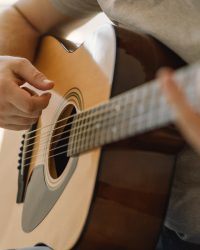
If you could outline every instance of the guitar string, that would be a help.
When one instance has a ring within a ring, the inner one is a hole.
[[[78,133],[73,134],[73,136],[70,136],[63,139],[75,138],[74,137],[79,135],[80,135],[80,134],[88,132],[90,129],[87,129],[87,126],[83,125],[85,126],[80,126],[82,127],[86,127],[86,129]],[[106,119],[109,117],[104,117],[104,119],[100,120],[103,122],[109,119]],[[31,150],[30,150],[25,153],[31,152]],[[34,157],[37,156],[39,155],[34,155]],[[30,156],[28,159],[31,158]],[[70,131],[69,129],[68,132]],[[54,150],[56,150],[55,148]],[[40,155],[42,155],[41,153]]]
[[[149,112],[145,112],[145,113],[138,115],[134,116],[136,115],[133,115],[126,117],[126,121],[127,120],[129,121],[130,119],[139,118],[140,118],[140,119],[138,119],[133,121],[133,125],[137,124],[138,121],[141,122],[141,118],[142,117],[148,117],[145,115],[150,113]],[[86,139],[84,138],[86,137],[79,139],[74,141],[70,143],[68,143],[64,145],[51,149],[49,152],[65,146],[65,147],[75,143],[80,142]],[[24,158],[24,161],[28,160],[34,157],[43,156],[45,156],[45,154],[43,153],[39,154],[36,154],[30,157]],[[84,131],[84,132],[81,133],[86,133],[89,131],[87,130]],[[124,119],[120,121],[118,122],[123,122],[124,120]],[[105,126],[104,130],[104,132],[106,128]],[[73,137],[75,137],[74,134]],[[67,152],[65,151],[64,151],[65,153]],[[94,127],[93,130],[95,129]],[[25,164],[28,165],[30,164]],[[153,112],[155,112],[154,110]],[[52,155],[51,157],[53,157]]]
[[[40,137],[40,139],[47,138],[50,132],[55,131],[58,129],[62,128],[66,126],[67,125],[65,124],[63,125],[55,128],[55,129],[47,131],[43,134],[42,133],[42,137]],[[77,117],[82,115],[82,114],[87,112],[90,111],[89,108],[87,111],[85,110],[80,113],[74,114],[76,115],[69,116],[59,121],[59,122],[70,119],[77,115]],[[92,117],[93,116],[97,114],[95,113],[93,113],[89,115],[84,117],[80,117],[76,119],[76,122],[84,121],[85,120]],[[24,140],[27,142],[30,140],[34,139],[40,136],[39,133],[38,135],[30,137]],[[56,123],[51,123],[53,124],[42,127],[42,129],[46,127],[51,126],[56,125],[57,121]],[[68,123],[67,124],[68,125],[72,125],[74,123],[74,119],[72,122]],[[98,115],[104,112],[104,110],[100,110],[100,113],[99,111]],[[34,133],[36,130],[31,131],[33,132],[29,132],[29,134]],[[95,110],[96,109],[91,109],[91,110]],[[47,137],[44,136],[48,135],[47,136]],[[100,107],[99,105],[98,107]]]
[[[58,154],[64,153],[63,154],[67,152],[65,151]],[[55,155],[51,156],[49,157],[54,157]],[[69,119],[68,117],[67,119]],[[185,84],[184,83],[184,85],[185,85]],[[195,93],[194,92],[194,94],[195,94]],[[32,130],[32,132],[33,132],[33,131]]]
[[[139,124],[139,125],[144,124],[145,124],[145,121],[147,125],[148,124],[146,118],[145,117],[144,115],[142,116],[140,116],[140,119],[138,119],[133,125],[132,123],[133,128],[134,126]],[[145,127],[146,125],[145,126],[141,128],[141,127],[139,128],[137,125],[137,129],[135,128],[134,132],[132,132],[132,134],[133,136],[136,131],[137,133],[137,130],[140,131],[140,133],[146,129],[146,131],[148,127]],[[70,152],[72,154],[74,149],[73,148],[70,150],[71,149],[67,150],[67,152],[70,156]],[[76,148],[78,152],[79,151],[80,151],[82,147],[82,145],[80,144],[81,145]],[[126,123],[125,127],[126,126],[124,129],[126,129],[126,127],[129,128],[128,126],[131,125]],[[125,138],[125,136],[128,136],[127,132],[126,134],[125,134],[121,137]],[[83,141],[86,139],[84,138],[83,138],[79,141]],[[165,119],[169,118],[166,115]],[[145,119],[142,120],[141,122],[141,119],[142,117],[143,119],[144,117]],[[151,124],[151,129],[153,126],[153,124]],[[118,130],[120,130],[123,128],[118,128]],[[169,109],[167,108],[166,110],[168,111]],[[161,122],[157,123],[159,125],[160,123]],[[109,131],[103,130],[107,132]],[[163,119],[162,115],[161,118]],[[130,117],[128,120],[131,119]],[[120,136],[119,137],[120,139]]]
[[[30,157],[28,157],[25,159],[23,160],[25,161],[35,157],[41,156],[45,156],[45,153],[40,153],[42,154],[37,154]],[[58,155],[61,153],[54,155],[50,156],[50,158],[54,156]],[[62,151],[64,152],[60,152],[62,153],[66,153],[66,151]],[[25,166],[24,164],[24,167],[28,165],[30,164],[26,164]],[[80,141],[79,139],[79,143],[82,139],[84,139],[83,137]],[[66,146],[69,144],[64,145]],[[56,149],[57,148],[53,149],[56,150]],[[76,140],[76,142],[77,142],[77,141]],[[75,142],[74,141],[74,143],[75,143]]]
[[[58,128],[60,128],[74,124],[76,126],[74,127],[72,128],[60,133],[54,135],[50,138],[53,138],[60,135],[60,136],[70,132],[74,132],[72,131],[77,130],[83,129],[86,127],[93,125],[94,125],[98,122],[96,120],[92,120],[88,123],[85,123],[81,125],[77,126],[76,125],[77,122],[78,124],[81,120],[82,119],[78,120],[77,120],[74,122],[69,123],[64,125],[60,127]],[[115,107],[111,110],[110,106],[109,109],[105,111],[104,109],[101,113],[105,113],[104,117],[100,120],[98,120],[99,123],[104,120],[108,118],[106,117],[109,116],[109,119],[117,117],[116,116],[116,109]],[[49,138],[49,136],[44,137],[43,135],[41,138],[42,139],[48,139],[46,140],[38,140],[30,144],[29,144],[25,147],[25,151],[27,149],[26,148],[32,146],[38,142],[42,143],[40,145],[46,144]],[[52,142],[50,145],[63,140],[66,139],[70,138],[70,136],[57,140]],[[120,105],[120,110],[121,112],[122,108],[125,108],[129,105],[127,104],[132,104],[132,102],[128,102],[130,103],[126,103],[126,105]],[[94,114],[94,119],[99,116],[100,111],[99,113]],[[79,132],[75,134],[73,135],[76,136],[82,133],[83,132]],[[28,153],[33,150],[30,150],[25,152]],[[140,110],[139,109],[138,107],[136,111]],[[113,113],[113,115],[110,115],[110,113]],[[136,114],[138,113],[136,112],[135,112]],[[100,116],[99,118],[101,118]]]
[[[49,158],[50,158],[60,155],[68,153],[65,151],[67,150],[60,152],[56,154],[50,155]],[[26,164],[22,166],[24,167],[24,168],[28,166],[29,165],[31,164]],[[45,153],[41,154],[39,155],[45,157]],[[133,123],[132,126],[138,125],[137,124],[137,123]],[[103,145],[99,145],[94,148],[99,147]],[[146,120],[142,121],[142,124],[144,124],[144,121]],[[131,116],[130,119],[132,119]],[[166,116],[165,119],[167,118]],[[121,129],[120,127],[119,130]],[[136,132],[138,131],[133,131]],[[32,158],[31,156],[30,158]],[[168,109],[167,110],[168,112]],[[142,133],[142,130],[141,131]]]
[[[40,130],[42,130],[50,126],[55,126],[56,124],[57,123],[64,121],[68,119],[70,119],[74,117],[90,111],[92,111],[96,109],[99,109],[109,103],[110,102],[103,102],[105,103],[100,103],[98,106],[84,110],[80,113],[76,113],[67,117],[64,118],[57,121],[56,122],[56,123],[52,123],[36,129],[26,133],[27,137],[30,134],[34,133]],[[124,97],[124,93],[123,94],[116,96],[111,99],[111,102],[115,102],[119,101],[116,99],[120,98],[118,99],[122,98],[123,95]],[[131,92],[133,93],[132,91],[129,93],[125,93],[126,94],[131,94]],[[31,137],[30,139],[34,138],[35,137]],[[134,90],[136,90],[135,88]]]
[[[157,82],[157,80],[152,80],[154,81],[149,82],[149,84],[142,85],[138,87],[137,87],[130,92],[130,94],[132,94],[136,93],[138,89],[142,91],[143,90],[148,87],[151,87],[153,85],[155,89],[156,86],[160,86],[159,85]],[[27,135],[35,132],[36,131],[44,129],[46,127],[48,127],[52,125],[54,125],[57,123],[52,123],[52,124],[47,125],[41,128],[39,128],[35,130],[28,132]],[[70,117],[73,117],[77,115],[78,114],[74,114],[74,115],[64,118],[59,121],[58,119],[57,124],[58,122],[63,121],[67,119],[70,119]],[[194,65],[191,69],[189,67],[190,71],[188,69],[189,73],[190,73],[195,70],[195,69]],[[36,137],[34,136],[30,138],[27,138],[27,141]],[[112,99],[117,98],[118,101],[118,98],[120,96],[117,96]],[[188,76],[189,76],[189,74],[185,75]],[[120,95],[123,96],[123,95],[124,94]],[[66,126],[65,124],[64,126]],[[57,127],[56,129],[58,129]]]
[[[89,118],[95,114],[92,113],[88,116],[79,118],[78,116],[84,113],[91,112],[89,111],[94,111],[100,109],[100,113],[102,111],[101,108],[102,107],[107,105],[109,103],[103,103],[92,109],[84,110],[83,112],[69,116],[60,120],[59,120],[55,123],[52,123],[40,128],[34,130],[27,133],[25,134],[28,135],[34,133],[37,131],[41,130],[50,126],[55,126],[57,122],[58,123],[74,117],[77,116],[77,122],[78,120],[80,121]],[[152,89],[157,87],[158,89],[160,86],[157,80],[154,80],[144,85],[138,86],[128,93],[124,93],[120,95],[113,97],[111,102],[116,102],[120,100],[120,98],[123,99],[125,95],[130,95],[129,99],[132,95],[136,95],[136,94],[139,90],[140,92],[145,90],[148,88],[152,88]],[[39,137],[39,135],[38,135],[27,138],[25,138],[26,142],[37,137]],[[54,131],[65,126],[66,126],[66,124],[53,129],[53,131]],[[51,131],[52,130],[48,131],[44,134],[43,135],[43,139],[46,134],[48,138],[48,135]],[[141,101],[143,99],[139,97],[136,103]],[[182,87],[183,86],[186,84],[182,83]],[[148,97],[148,94],[145,96]],[[72,122],[73,124],[73,121]]]
[[[84,131],[79,132],[71,135],[63,138],[59,140],[55,141],[51,143],[50,142],[50,146],[55,143],[58,142],[59,142],[65,139],[72,139],[75,137],[76,137],[81,134],[87,133],[89,131],[96,129],[96,127],[87,129],[88,125],[89,124],[83,124],[82,128],[83,127],[86,127],[86,130]],[[139,118],[143,115],[145,115],[152,111],[147,110],[146,112],[140,113],[138,116],[138,112],[134,113],[135,114],[131,117],[132,119],[136,117],[136,118],[140,117]],[[72,142],[67,144],[61,145],[63,146],[56,147],[50,150],[51,151],[58,149],[65,146],[68,146],[74,143],[77,143],[77,141],[74,141],[72,140]],[[103,121],[102,119],[98,122],[104,122],[106,120],[111,120],[111,118],[107,119],[107,117],[104,117]],[[66,131],[60,134],[66,134],[66,133],[71,131],[70,129]],[[125,108],[129,105],[128,104],[127,102],[124,106],[121,107]],[[30,151],[26,151],[26,153],[33,152],[35,151],[33,150],[28,150]],[[37,155],[33,155],[32,157],[40,156],[41,154]],[[161,95],[160,103],[161,101],[162,103],[163,98]],[[130,112],[130,108],[129,110],[125,110],[128,112]],[[154,105],[150,108],[154,108],[155,105]],[[118,118],[117,117],[116,114],[114,117]],[[137,112],[139,109],[140,108],[137,108]],[[105,113],[108,115],[109,115],[109,113]],[[78,128],[73,128],[76,130]],[[89,125],[92,125],[90,122]],[[30,146],[29,144],[27,147]],[[45,144],[47,143],[46,141]],[[145,111],[144,109],[143,111]],[[124,121],[123,119],[122,121]],[[120,120],[119,122],[121,122]],[[81,127],[77,127],[79,128]],[[42,145],[44,145],[43,143]],[[27,160],[26,158],[25,160]],[[96,121],[95,122],[96,124]]]
[[[138,100],[136,103],[132,101],[130,101],[124,104],[119,105],[119,104],[113,107],[110,105],[107,110],[101,110],[101,112],[91,114],[95,117],[94,118],[98,117],[100,113],[105,113],[104,117],[99,122],[103,121],[108,118],[106,117],[109,116],[109,119],[117,117],[116,116],[116,110],[117,112],[122,111],[122,109],[127,108],[128,105],[131,104],[133,105],[138,103]],[[74,124],[75,124],[75,127],[67,130],[58,134],[52,136],[51,138],[68,133],[68,132],[72,132],[75,130],[79,130],[82,128],[90,126],[94,124],[94,126],[97,122],[98,121],[90,120],[89,123],[85,123],[80,126],[76,126],[76,123],[81,123],[79,122],[86,120],[84,119],[78,119],[74,121],[76,122],[72,122],[59,127],[60,128]],[[46,139],[47,137],[47,140],[42,140],[44,141],[39,140],[32,143],[33,144],[28,144],[25,148],[26,151],[27,147],[33,146],[35,144],[39,141],[41,142],[41,145],[46,144],[49,138],[49,136],[44,137],[43,135],[41,138],[42,139]],[[70,135],[69,137],[65,137],[59,140],[52,142],[50,145],[63,140],[66,139],[70,138]],[[135,109],[136,116],[141,108],[137,105],[137,109]],[[78,133],[72,135],[76,136],[82,133],[82,132]],[[32,151],[33,150],[29,150],[25,152],[28,153]],[[110,115],[111,112],[112,112],[113,115]],[[142,111],[145,111],[145,107],[144,110]],[[111,111],[115,111],[115,112],[113,112]],[[91,118],[91,117],[92,116],[88,117]],[[86,119],[88,119],[87,117]],[[112,107],[112,110],[111,109]]]
[[[183,69],[178,70],[175,72],[175,76],[178,76],[180,73],[180,76],[182,76],[187,79],[189,76],[190,78],[190,74],[195,75],[197,75],[198,71],[199,63],[197,63],[192,66],[188,66],[186,67]],[[136,87],[131,91],[130,92],[130,93],[134,93],[141,89],[141,90],[152,85],[159,86],[158,82],[159,81],[155,79],[151,81],[145,83],[145,86],[144,84]],[[55,123],[52,123],[40,128],[34,130],[27,133],[27,135],[28,135],[35,132],[43,129],[50,126],[55,125]],[[65,121],[63,120],[71,118],[73,117],[77,115],[78,114],[75,114],[70,116],[66,118],[61,119],[56,122]],[[182,87],[188,82],[188,81],[181,83]],[[116,96],[111,99],[114,99],[120,96]],[[119,95],[121,95],[121,96],[125,93]],[[185,70],[186,72],[183,71]],[[157,83],[156,85],[154,84]],[[186,71],[185,69],[186,68]]]
[[[139,86],[133,89],[129,92],[127,93],[123,93],[119,95],[114,97],[111,99],[111,103],[113,102],[117,102],[125,97],[125,95],[130,95],[130,97],[139,93],[136,92],[143,91],[145,90],[143,89],[149,88],[154,86],[154,87],[158,85],[159,87],[159,84],[154,84],[158,82],[155,80],[147,83],[146,82],[144,86]],[[50,126],[55,126],[57,122],[58,123],[82,114],[96,109],[100,109],[101,107],[106,106],[110,102],[104,102],[106,103],[102,103],[95,107],[91,108],[85,110],[80,113],[77,113],[67,117],[60,120],[56,121],[56,123],[52,123],[36,129],[26,133],[26,137],[27,136],[40,130],[42,130]],[[35,138],[35,136],[34,136],[27,139],[28,140]],[[143,99],[138,98],[137,102],[138,101],[140,101]]]
[[[165,123],[170,120],[170,117],[167,117],[173,112],[170,112],[169,105],[165,105],[167,106],[159,106],[160,114],[160,118],[161,120],[158,124],[158,125],[164,123]],[[147,113],[140,115],[139,121],[138,119],[132,122],[132,127],[133,127],[138,123],[144,124],[145,120],[144,118],[142,121],[141,122],[141,118],[143,118],[148,117],[144,115]],[[49,158],[51,158],[62,154],[67,153],[66,150],[59,153],[49,156]],[[149,114],[152,118],[152,113],[156,113],[156,116],[159,117],[158,114],[157,110],[153,109],[155,110],[150,110]],[[194,98],[192,97],[195,96],[196,93],[192,92],[194,93],[188,93],[190,94],[190,98]],[[134,116],[130,116],[126,117],[127,120],[132,119],[133,119]],[[168,114],[166,113],[169,112],[169,115],[167,116],[165,115],[163,118],[163,114]],[[101,144],[99,144],[95,146],[100,148]],[[41,154],[39,155],[45,157],[45,153]],[[154,127],[155,125],[156,124],[151,124],[151,127]],[[30,164],[26,164],[22,167],[25,167],[29,165]],[[79,141],[85,140],[85,138],[83,138]],[[130,126],[130,124],[127,125],[127,122],[126,125],[126,126]],[[140,127],[140,132],[142,132],[142,130]],[[72,143],[76,143],[78,141],[76,141]],[[135,130],[134,133],[138,131],[136,130]],[[142,129],[145,130],[145,127]],[[121,128],[120,126],[119,131]],[[67,145],[68,144],[64,145],[67,146]],[[165,108],[160,108],[163,107]],[[31,158],[34,156],[30,157]],[[192,88],[191,89],[192,91]],[[133,133],[132,134],[133,136]]]
[[[163,118],[163,114],[167,114],[166,111],[171,112],[168,114],[172,114],[171,110],[169,109],[169,105],[165,105],[167,106],[159,106],[160,113],[161,121],[157,124],[159,125],[165,122],[169,121],[170,118],[167,116],[165,115]],[[143,115],[139,115],[140,117],[140,119],[138,119],[132,122],[132,127],[134,127],[137,123],[144,124],[145,120],[144,118],[141,122],[141,116],[142,118],[147,117],[145,112]],[[65,151],[67,150],[63,151],[53,155],[50,155],[49,158],[51,158],[60,155],[68,153]],[[159,113],[154,110],[150,110],[150,111],[149,115],[152,116],[152,113],[156,113],[157,117]],[[192,95],[188,90],[191,99],[197,94],[193,92]],[[127,120],[133,119],[135,117],[133,116],[129,116],[131,117],[127,117]],[[45,153],[41,154],[40,155],[41,156],[45,157]],[[30,164],[26,164],[22,167],[25,167],[29,165]],[[85,138],[83,138],[79,141],[85,140]],[[101,146],[100,144],[95,147],[99,147]],[[155,127],[152,124],[150,125],[153,127]],[[74,143],[78,142],[76,141],[72,142]],[[28,158],[30,159],[34,156],[30,157]],[[70,144],[66,144],[65,146],[69,145]],[[164,107],[165,108],[160,108],[160,107]],[[126,125],[129,126],[130,126],[130,124]],[[145,130],[145,126],[143,129],[144,130]],[[142,132],[142,128],[140,131],[141,132]],[[137,132],[137,129],[136,131],[133,132]],[[39,155],[34,155],[36,156],[33,157],[37,156]],[[134,135],[134,133],[131,134]],[[27,157],[26,161],[28,159]],[[120,127],[119,129],[121,129]],[[192,88],[191,89],[192,91]]]

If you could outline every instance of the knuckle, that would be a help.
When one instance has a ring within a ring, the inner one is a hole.
[[[23,67],[30,63],[28,59],[24,58],[17,58],[15,62],[16,62],[16,63],[19,67]]]
[[[32,125],[36,123],[38,119],[32,119],[30,124]]]
[[[44,75],[42,73],[36,69],[34,69],[33,72],[33,78],[36,80],[40,80],[44,79]]]
[[[0,106],[0,115],[1,117],[4,116],[5,112],[5,106],[1,105]]]
[[[21,118],[20,124],[26,126],[31,124],[30,120],[26,118]]]
[[[25,126],[29,126],[33,124],[37,121],[36,119],[24,118],[23,117],[22,122]]]
[[[26,108],[25,108],[28,113],[33,113],[34,112],[36,108],[34,103],[31,101],[29,101],[26,106]]]

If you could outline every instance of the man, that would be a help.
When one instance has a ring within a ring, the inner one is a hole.
[[[26,129],[37,120],[42,111],[48,104],[50,98],[50,94],[44,94],[40,96],[32,95],[31,91],[27,89],[22,89],[18,87],[26,81],[35,87],[41,90],[47,90],[53,88],[53,82],[47,79],[41,72],[37,71],[31,63],[26,59],[33,60],[36,47],[40,36],[45,33],[53,27],[59,25],[64,22],[70,22],[76,19],[86,19],[91,17],[102,10],[114,21],[119,24],[130,29],[142,31],[151,35],[160,40],[173,50],[189,63],[191,63],[197,60],[200,52],[200,35],[198,32],[200,20],[200,4],[198,0],[179,0],[175,1],[165,0],[97,0],[19,0],[15,6],[8,9],[0,15],[0,59],[0,126],[5,128],[17,130]],[[194,192],[200,192],[199,181],[194,190],[191,185],[183,183],[187,175],[184,169],[178,166],[181,169],[177,184],[170,203],[170,207],[163,235],[164,249],[200,249],[200,219],[198,215],[193,216],[193,213],[199,210],[200,198],[194,196]],[[170,73],[167,71],[160,73],[164,83],[164,88],[167,94],[168,98],[174,105],[179,114],[183,112],[177,101],[180,96],[173,81]],[[177,164],[183,166],[182,162],[185,154],[192,158],[186,161],[189,167],[189,171],[200,179],[200,171],[197,166],[198,158],[194,153],[186,149],[186,151],[182,156],[181,154]],[[179,115],[179,122],[181,128],[186,127],[183,119],[184,115]],[[179,182],[184,185],[184,190],[187,190],[187,197],[185,197],[185,193],[181,191]],[[194,176],[191,174],[189,181],[193,183]],[[8,54],[15,57],[2,56]],[[195,162],[191,164],[191,159],[195,159]],[[190,33],[190,39],[186,39]],[[193,118],[193,124],[197,123]],[[184,219],[187,214],[187,221]],[[193,110],[189,110],[193,115]],[[195,225],[195,230],[191,227]],[[193,172],[194,165],[196,166]]]

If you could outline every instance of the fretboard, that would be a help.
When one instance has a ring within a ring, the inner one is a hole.
[[[163,126],[175,120],[175,116],[160,88],[160,84],[155,80],[140,86],[111,99],[108,103],[105,103],[94,108],[83,112],[75,116],[70,136],[70,141],[67,153],[70,156],[76,155],[101,146],[149,131]],[[185,92],[188,100],[192,106],[197,110],[200,105],[200,97],[198,94],[198,84],[200,87],[200,63],[189,66],[177,71],[174,76],[180,86]]]

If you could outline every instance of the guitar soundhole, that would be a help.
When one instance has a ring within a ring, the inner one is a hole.
[[[52,136],[49,158],[49,170],[51,177],[55,179],[59,177],[62,174],[66,167],[69,160],[69,157],[67,156],[67,152],[69,145],[70,133],[74,116],[76,113],[76,109],[73,105],[69,104],[61,114],[58,119],[58,120],[54,129],[54,132]]]

